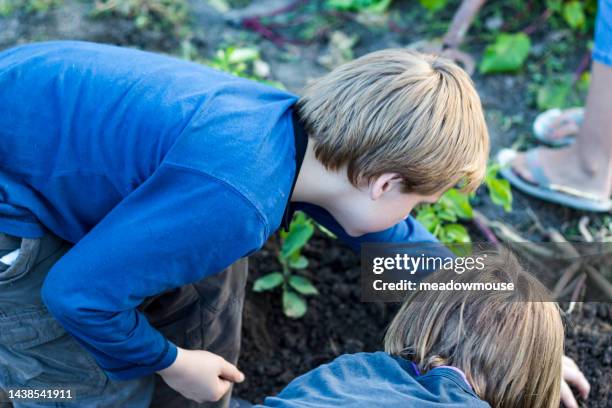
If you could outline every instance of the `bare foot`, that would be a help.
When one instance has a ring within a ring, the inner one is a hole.
[[[562,148],[538,148],[537,156],[537,160],[551,184],[559,185],[577,190],[599,198],[605,200],[609,198],[612,191],[612,188],[607,178],[607,174],[590,174],[580,165],[575,145]],[[524,179],[537,184],[528,167],[525,153],[518,153],[512,164],[512,169]]]

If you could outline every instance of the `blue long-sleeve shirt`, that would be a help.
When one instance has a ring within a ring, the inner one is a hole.
[[[478,397],[467,382],[465,375],[455,368],[443,367],[433,369],[421,375],[409,361],[396,356],[391,356],[383,352],[342,355],[330,363],[321,366],[295,379],[276,396],[266,398],[263,405],[257,405],[253,408],[357,408],[390,407],[447,408],[455,407],[490,408],[490,405]]]
[[[26,45],[0,51],[0,232],[31,238],[41,237],[46,229],[75,244],[49,271],[40,294],[48,309],[113,379],[129,379],[153,373],[170,365],[176,357],[176,346],[154,329],[136,308],[147,297],[193,282],[224,269],[236,260],[259,249],[281,224],[296,171],[296,149],[293,135],[292,108],[298,97],[294,94],[173,57],[126,48],[76,41],[54,41]],[[302,203],[304,209],[358,251],[360,242],[376,241],[411,242],[436,240],[411,218],[385,231],[351,239],[324,209]]]

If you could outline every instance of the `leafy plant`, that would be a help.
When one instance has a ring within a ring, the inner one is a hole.
[[[508,180],[498,177],[498,173],[501,168],[501,164],[494,162],[488,166],[485,178],[485,184],[488,190],[491,201],[495,204],[504,208],[505,212],[510,212],[512,209],[512,203],[513,199],[510,184]]]
[[[0,0],[0,16],[8,16],[14,12],[20,10],[22,10],[28,13],[44,13],[53,7],[60,5],[62,2],[62,0],[25,0],[27,1],[19,0]]]
[[[420,4],[428,10],[432,12],[434,12],[438,11],[442,9],[447,5],[448,1],[449,0],[419,0]]]
[[[186,39],[181,45],[181,56],[188,60],[204,64],[223,71],[239,76],[259,81],[279,88],[284,89],[284,86],[279,82],[268,79],[270,75],[270,68],[268,64],[262,60],[258,49],[251,47],[239,47],[231,46],[217,50],[214,57],[208,60],[201,58],[193,44]]]
[[[522,33],[511,34],[507,33],[500,33],[493,44],[488,45],[485,50],[479,68],[480,72],[484,74],[488,73],[511,72],[516,71],[521,68],[527,57],[531,46],[531,42],[529,38],[526,34]]]
[[[190,31],[188,20],[188,14],[189,8],[186,0],[97,0],[92,15],[94,16],[117,15],[128,18],[133,20],[136,27],[143,30],[147,29],[151,29],[159,31],[172,31],[179,37],[185,37]]]
[[[416,217],[418,221],[443,243],[453,243],[466,244],[472,241],[466,228],[458,222],[462,220],[468,220],[473,218],[473,210],[470,201],[471,195],[461,193],[458,189],[452,188],[443,195],[438,202],[431,204],[425,204],[418,207]],[[499,163],[493,163],[488,166],[485,178],[485,182],[491,201],[495,204],[503,207],[505,211],[511,211],[512,205],[512,196],[510,184],[507,180],[498,177]]]
[[[418,207],[416,219],[435,236],[441,241],[445,243],[468,243],[472,241],[466,228],[457,222],[460,220],[472,219],[472,208],[467,195],[461,194],[458,190],[453,188],[448,191],[441,197],[439,201],[433,204],[425,204]]]
[[[388,8],[392,1],[393,0],[327,0],[326,3],[329,8],[345,11],[353,11],[364,12],[381,13],[385,12]]]
[[[256,292],[270,291],[278,287],[282,287],[282,297],[283,311],[286,316],[292,318],[300,318],[307,312],[307,304],[302,296],[316,295],[319,293],[310,280],[296,272],[308,268],[309,260],[300,252],[314,233],[314,222],[307,217],[303,212],[297,212],[292,221],[288,232],[280,231],[281,246],[277,258],[283,270],[269,273],[259,278],[254,282],[253,289]]]
[[[537,106],[540,110],[544,110],[554,108],[560,108],[564,107],[572,88],[572,81],[570,75],[562,75],[550,78],[541,86],[538,88],[536,100]]]
[[[584,27],[586,19],[584,10],[582,2],[575,0],[568,2],[564,3],[563,7],[562,12],[563,17],[570,27],[574,29],[580,29]]]
[[[597,6],[597,0],[591,0],[581,1],[577,0],[547,0],[546,3],[547,7],[562,18],[565,23],[572,29],[576,31],[586,31],[592,23],[595,17]]]

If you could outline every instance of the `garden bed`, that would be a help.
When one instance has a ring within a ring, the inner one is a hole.
[[[249,24],[239,24],[258,10],[220,12],[204,0],[189,1],[193,32],[186,36],[178,33],[182,28],[173,15],[175,27],[137,26],[148,23],[140,17],[111,14],[90,19],[93,1],[63,0],[47,11],[31,12],[18,10],[0,19],[0,49],[26,42],[53,39],[77,39],[112,43],[185,56],[188,51],[208,60],[214,58],[218,50],[233,46],[257,47],[271,69],[271,78],[297,94],[308,79],[324,74],[337,60],[384,48],[404,46],[415,41],[442,35],[459,1],[449,1],[447,8],[434,14],[425,13],[415,2],[394,2],[391,22],[368,21],[352,13],[323,12],[319,2],[301,2],[300,18],[280,12],[263,19],[251,19]],[[303,318],[295,320],[284,317],[279,292],[257,293],[248,290],[245,308],[242,356],[239,365],[248,379],[236,387],[236,394],[254,401],[275,393],[295,377],[341,354],[381,349],[384,330],[398,305],[360,302],[359,258],[339,242],[317,233],[303,251],[310,263],[305,273],[314,283],[321,295],[308,297],[308,311]],[[473,75],[485,109],[494,152],[503,147],[531,144],[530,125],[540,108],[536,102],[548,78],[579,72],[589,34],[574,32],[556,23],[549,26],[532,16],[544,15],[541,6],[530,15],[513,8],[520,2],[506,0],[487,3],[463,48],[477,58],[494,36],[488,28],[501,20],[504,31],[528,30],[533,44],[527,64],[518,74]],[[575,359],[593,386],[588,407],[612,407],[612,309],[610,305],[586,304],[576,308],[567,318],[567,354]],[[481,192],[474,201],[474,206],[488,217],[513,226],[523,237],[536,241],[544,239],[537,225],[557,228],[568,240],[580,240],[578,221],[584,214],[544,203],[515,192],[512,212],[507,212],[492,204],[487,196]],[[263,250],[250,258],[250,289],[255,278],[280,268],[271,242]],[[589,216],[594,230],[609,226],[610,216]],[[277,26],[275,37],[263,38],[261,26],[256,23]],[[276,11],[283,1],[268,0],[258,11]],[[231,6],[245,6],[249,1],[226,1]],[[358,37],[348,49],[338,49],[350,42],[353,35]],[[346,36],[333,35],[341,30]]]
[[[360,258],[339,242],[317,233],[304,252],[310,261],[308,277],[314,282],[321,294],[308,299],[309,310],[303,318],[295,320],[283,316],[280,293],[274,292],[264,294],[248,292],[243,321],[243,344],[239,366],[246,374],[246,381],[235,388],[236,395],[261,403],[264,396],[276,394],[292,379],[344,353],[381,350],[384,331],[397,309],[397,304],[383,303],[360,303]],[[566,318],[566,353],[577,362],[592,386],[589,401],[580,406],[596,408],[612,407],[612,304],[587,303],[576,308]],[[256,277],[281,268],[275,256],[274,242],[269,242],[263,250],[250,258],[250,285]]]

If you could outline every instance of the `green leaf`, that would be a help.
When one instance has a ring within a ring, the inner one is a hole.
[[[329,237],[333,239],[337,239],[337,236],[332,232],[321,224],[318,223],[316,224],[320,231]]]
[[[563,8],[562,14],[564,19],[572,29],[579,29],[585,26],[586,19],[583,6],[581,2],[576,0],[575,0],[564,3]]]
[[[309,263],[308,259],[302,255],[298,254],[299,253],[294,253],[294,255],[290,258],[288,263],[291,268],[298,269],[303,269],[307,267]]]
[[[294,289],[301,294],[306,295],[318,295],[319,293],[315,286],[306,278],[302,276],[296,275],[291,275],[289,279],[289,285]]]
[[[444,226],[444,232],[443,234],[445,238],[445,242],[454,243],[470,243],[471,239],[467,230],[463,225],[459,224],[448,224]]]
[[[488,164],[486,172],[485,179],[494,178],[496,178],[498,173],[501,168],[502,167],[500,163],[496,161],[493,161]]]
[[[462,243],[459,242],[455,243],[448,243],[447,246],[455,255],[462,257],[470,256],[473,252],[473,248],[471,243]]]
[[[512,207],[512,196],[510,184],[508,180],[502,179],[493,178],[487,180],[487,186],[489,190],[489,195],[494,204],[502,206],[506,212],[511,211]]]
[[[5,17],[10,15],[14,10],[13,6],[9,0],[0,0],[0,16]]]
[[[379,1],[374,1],[370,6],[365,8],[364,11],[371,12],[371,13],[380,14],[384,13],[389,7],[392,1],[393,0],[377,0]]]
[[[517,70],[522,66],[528,55],[531,45],[529,37],[523,33],[510,34],[506,33],[502,33],[497,36],[495,43],[488,45],[485,50],[479,68],[481,73],[513,72]]]
[[[328,7],[339,10],[349,10],[357,6],[358,2],[354,0],[327,0],[326,4],[327,4]]]
[[[282,297],[284,314],[288,317],[293,318],[298,318],[303,317],[307,310],[307,305],[304,299],[303,299],[296,293],[289,290],[285,290]]]
[[[440,223],[440,221],[436,215],[431,205],[421,205],[417,210],[416,219],[430,232],[435,235],[434,232]]]
[[[450,211],[446,209],[443,209],[437,212],[438,219],[439,218],[445,221],[451,222],[455,222],[457,221],[457,217],[454,212]]]
[[[303,213],[300,213],[290,225],[289,231],[285,236],[281,251],[281,258],[287,259],[295,252],[301,249],[308,241],[314,233],[314,227],[312,221],[308,220]]]
[[[562,6],[562,0],[546,0],[546,7],[556,12],[561,12]]]
[[[540,110],[543,110],[555,108],[562,108],[566,106],[568,97],[571,90],[571,79],[564,78],[564,80],[556,80],[550,81],[538,89],[537,96],[537,105]]]
[[[460,193],[457,189],[449,189],[441,198],[439,202],[449,209],[458,217],[465,219],[469,219],[473,218],[473,212],[472,207],[469,201],[468,195]],[[450,220],[453,222],[456,220]]]
[[[237,48],[233,49],[229,52],[228,62],[231,64],[235,64],[249,62],[259,59],[259,50],[252,48]]]
[[[427,9],[432,12],[435,12],[445,7],[448,1],[449,0],[419,0],[420,4]]]
[[[387,10],[392,0],[327,0],[326,3],[327,7],[334,9],[340,10],[351,11],[363,11],[377,13],[382,13]]]
[[[279,272],[273,272],[263,276],[259,278],[254,282],[253,289],[256,292],[268,291],[278,286],[283,283],[284,279],[283,274]]]

